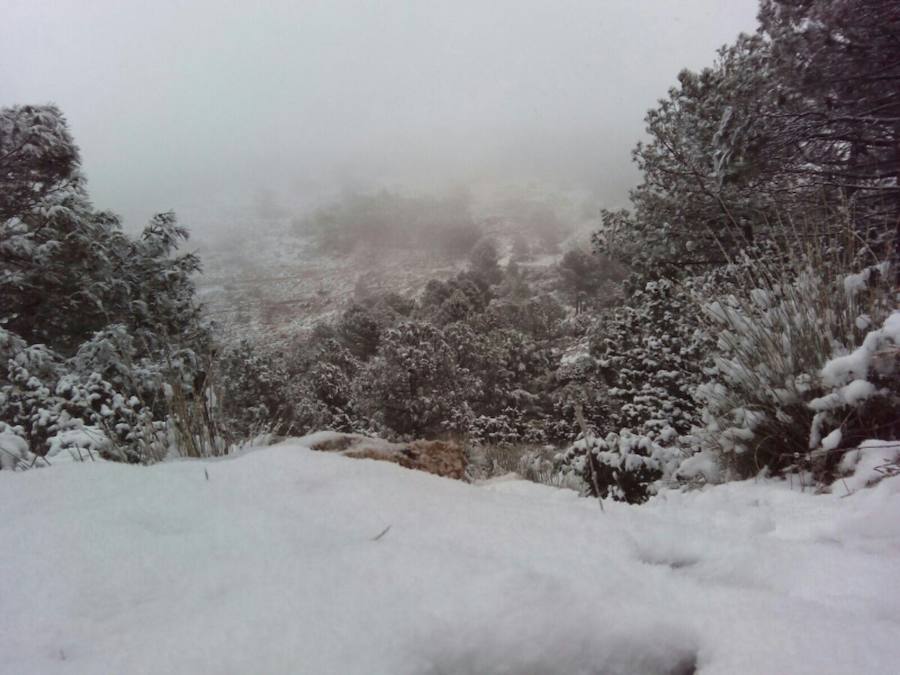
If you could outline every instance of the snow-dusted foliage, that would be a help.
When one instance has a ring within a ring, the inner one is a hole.
[[[859,443],[860,436],[875,436],[900,448],[900,419],[896,414],[900,406],[900,311],[895,310],[885,320],[880,328],[868,332],[860,345],[851,352],[836,356],[828,361],[819,372],[819,379],[826,393],[809,402],[808,407],[815,412],[810,429],[809,448],[814,449],[820,447],[826,452],[858,445],[861,449],[865,443],[874,443],[871,438]],[[848,468],[846,454],[838,470],[847,472]]]
[[[619,433],[610,432],[605,438],[591,435],[581,437],[567,452],[566,461],[578,471],[593,495],[633,503],[644,503],[655,491],[656,483],[663,478],[672,476],[684,457],[681,450],[673,446],[666,447],[654,441],[647,435],[635,433],[624,427]]]
[[[614,282],[622,280],[618,267],[610,260],[595,253],[591,253],[578,249],[572,249],[565,253],[559,263],[560,288],[569,296],[572,305],[580,312],[589,306],[600,305],[615,295]]]
[[[309,345],[307,368],[301,379],[302,383],[295,401],[293,431],[304,433],[319,429],[326,429],[349,432],[356,431],[367,431],[371,425],[368,419],[359,413],[354,391],[354,379],[360,371],[361,363],[344,344],[333,339],[326,339]]]
[[[711,67],[678,73],[678,81],[645,117],[647,140],[636,144],[633,155],[643,181],[631,194],[632,211],[605,212],[595,243],[632,267],[680,273],[704,264],[724,264],[741,249],[783,229],[788,218],[799,223],[850,200],[860,234],[872,244],[894,236],[900,199],[896,184],[897,111],[900,107],[900,88],[885,85],[900,78],[895,26],[883,18],[895,14],[894,0],[834,0],[827,2],[789,2],[761,0],[758,32],[740,35],[733,44],[723,47]]]
[[[484,279],[487,283],[492,285],[500,282],[502,278],[502,272],[499,265],[499,254],[497,241],[492,238],[484,238],[473,247],[469,255],[470,268],[473,273],[478,275]]]
[[[127,237],[114,214],[94,210],[88,198],[77,149],[58,110],[52,106],[24,106],[0,109],[0,252],[0,358],[0,413],[5,435],[18,437],[15,466],[34,464],[33,457],[51,458],[67,451],[80,457],[102,455],[141,462],[161,456],[170,408],[167,387],[191,393],[203,370],[210,344],[208,332],[201,324],[191,276],[199,269],[199,260],[193,254],[179,255],[176,248],[188,237],[171,212],[154,217],[138,238]]]
[[[832,490],[844,495],[872,485],[880,481],[886,477],[900,475],[900,440],[888,440],[870,439],[864,441],[856,448],[848,450],[843,456],[837,468],[838,477],[832,486]]]
[[[428,282],[424,288],[417,313],[418,317],[439,326],[466,320],[476,314],[484,311],[491,298],[488,282],[481,276],[470,272],[458,274],[455,278],[444,281],[433,279]]]
[[[694,393],[704,419],[690,444],[701,448],[676,473],[683,478],[753,475],[760,470],[812,469],[819,480],[829,481],[842,453],[868,439],[896,439],[898,406],[892,351],[879,346],[879,369],[865,370],[866,342],[884,344],[884,322],[896,305],[899,193],[896,188],[896,116],[871,112],[897,109],[897,92],[882,85],[897,76],[896,37],[883,21],[889,1],[796,3],[762,0],[759,31],[721,49],[714,65],[698,72],[681,71],[678,82],[646,117],[648,137],[632,153],[644,179],[631,194],[632,211],[604,211],[602,228],[594,235],[595,248],[626,264],[645,279],[693,277],[692,292],[707,314],[706,331],[716,339],[707,349],[715,364],[707,374],[690,367],[676,381],[700,384]],[[620,412],[630,433],[638,433],[640,405],[626,404]],[[856,367],[837,383],[824,367],[833,358]],[[610,334],[609,349],[614,358],[629,351],[627,340]],[[633,311],[641,299],[628,296],[625,311]],[[592,422],[596,411],[586,400],[585,413]]]
[[[761,257],[747,258],[732,268],[732,286],[707,299],[705,310],[717,338],[714,377],[696,390],[703,405],[704,426],[696,433],[703,450],[716,457],[737,476],[749,476],[764,468],[814,470],[821,480],[829,476],[842,452],[868,438],[893,438],[897,436],[896,344],[892,327],[896,322],[890,314],[896,303],[891,270],[885,262],[850,275],[842,256],[799,255],[790,267],[776,268]]]
[[[443,421],[450,419],[452,410],[463,403],[466,397],[466,389],[470,383],[468,374],[460,369],[452,349],[439,330],[430,324],[415,322],[405,322],[385,332],[377,355],[365,366],[358,383],[357,399],[363,412],[400,435],[413,435],[433,434],[441,430]]]
[[[288,394],[291,378],[286,362],[280,354],[245,341],[225,348],[218,361],[218,374],[222,387],[222,409],[230,428],[243,437],[252,438],[261,432],[285,433],[284,421],[290,418],[290,398]]]
[[[691,450],[690,430],[701,419],[692,395],[693,387],[701,381],[703,366],[713,342],[703,329],[699,310],[691,294],[690,284],[663,279],[646,283],[629,298],[627,305],[610,310],[599,318],[590,331],[590,359],[570,359],[569,369],[580,362],[583,370],[593,363],[594,373],[578,377],[587,393],[582,402],[588,422],[595,432],[586,441],[583,437],[568,450],[567,459],[584,472],[585,481],[594,492],[633,502],[646,500],[656,480],[670,478],[680,462]],[[586,451],[592,456],[584,460]]]
[[[5,432],[20,438],[14,463],[5,463],[6,468],[39,464],[65,453],[80,460],[101,456],[129,461],[146,461],[159,458],[165,451],[166,437],[164,418],[156,411],[149,396],[154,392],[161,393],[161,372],[145,366],[130,367],[127,360],[134,354],[110,348],[110,333],[122,338],[122,327],[113,326],[83,345],[76,356],[66,360],[41,345],[28,345],[6,331],[1,331],[7,368],[0,380],[0,416],[6,425]],[[8,448],[3,454],[12,454]]]

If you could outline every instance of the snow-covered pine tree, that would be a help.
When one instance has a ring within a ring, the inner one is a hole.
[[[124,234],[117,216],[93,208],[88,198],[78,152],[61,112],[53,106],[20,106],[0,109],[0,302],[6,357],[0,375],[0,418],[26,442],[34,455],[76,442],[131,460],[150,459],[149,446],[156,443],[153,428],[170,413],[163,381],[174,381],[192,397],[210,349],[209,333],[201,324],[191,276],[200,268],[195,255],[177,255],[177,247],[188,235],[170,213],[155,217],[137,240]]]

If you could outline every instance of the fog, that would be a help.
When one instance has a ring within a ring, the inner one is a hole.
[[[228,2],[221,0],[130,2],[119,0],[1,0],[3,32],[0,42],[0,104],[55,102],[64,110],[80,148],[95,204],[122,214],[129,230],[141,225],[152,213],[169,208],[211,216],[235,204],[251,204],[262,191],[292,206],[310,203],[336,189],[400,185],[425,190],[493,182],[539,181],[591,190],[607,206],[621,205],[637,177],[629,151],[642,134],[644,113],[672,85],[679,70],[711,64],[716,47],[755,27],[756,0],[612,0],[588,2],[509,0],[490,2]]]

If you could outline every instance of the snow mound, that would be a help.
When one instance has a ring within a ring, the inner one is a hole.
[[[838,468],[846,477],[840,478],[833,484],[832,489],[840,491],[842,487],[849,492],[861,489],[884,478],[900,460],[900,441],[894,441],[873,439],[864,441],[854,450],[848,451],[843,457]]]
[[[404,469],[392,464],[311,451],[293,440],[226,459],[177,461],[146,467],[105,463],[67,464],[33,472],[0,472],[0,574],[5,581],[0,598],[0,627],[5,635],[2,671],[19,675],[156,673],[201,675],[215,673],[420,675],[441,673],[574,674],[894,673],[900,658],[900,591],[895,580],[900,561],[900,478],[891,477],[847,497],[802,493],[777,482],[727,484],[686,493],[666,492],[640,507],[577,498],[572,492],[507,479],[477,486]]]
[[[900,310],[893,312],[885,321],[882,328],[869,332],[860,346],[850,353],[829,360],[822,369],[821,374],[822,381],[827,386],[836,387],[855,380],[865,380],[879,352],[900,348]]]

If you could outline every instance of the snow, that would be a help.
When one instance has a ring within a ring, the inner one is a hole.
[[[822,369],[821,374],[823,383],[827,386],[840,386],[851,380],[858,379],[865,379],[875,356],[881,350],[900,345],[900,310],[895,310],[885,321],[881,329],[869,332],[860,346],[852,352],[829,360]]]
[[[224,459],[174,461],[146,467],[109,463],[73,463],[25,472],[0,472],[0,577],[0,627],[4,635],[3,672],[18,674],[256,673],[277,674],[598,673],[747,673],[894,673],[900,658],[900,590],[895,579],[900,560],[900,476],[850,494],[814,495],[775,481],[732,483],[684,493],[667,491],[642,506],[595,502],[566,491],[510,479],[472,486],[383,463],[311,451],[294,441]]]
[[[75,428],[59,431],[49,439],[50,447],[46,455],[55,461],[66,460],[82,461],[89,457],[95,457],[110,444],[103,429],[96,426],[80,426]]]
[[[840,446],[842,439],[842,432],[840,428],[837,428],[832,431],[822,439],[822,449],[826,451],[830,451],[834,450]]]
[[[9,470],[15,468],[22,458],[26,457],[29,453],[29,448],[28,443],[25,439],[14,433],[7,427],[5,430],[0,427],[0,470]]]
[[[847,405],[854,406],[858,405],[863,401],[876,393],[875,385],[865,380],[855,380],[840,389],[840,396]]]
[[[887,261],[882,263],[869,267],[856,274],[850,274],[845,276],[843,282],[845,293],[852,298],[868,287],[869,281],[874,271],[883,276],[889,272],[890,265]]]
[[[701,478],[706,481],[713,482],[720,480],[722,476],[722,470],[718,461],[712,453],[708,451],[703,451],[693,455],[682,462],[678,468],[677,474],[681,479],[685,480]]]
[[[809,402],[809,407],[814,410],[819,411],[830,410],[846,406],[856,406],[877,393],[875,386],[866,380],[856,379],[836,391],[824,396],[816,398]]]
[[[900,457],[900,441],[892,441],[873,439],[862,442],[857,449],[846,453],[843,457],[839,466],[839,471],[849,475],[836,481],[833,488],[838,491],[843,487],[848,493],[864,488],[871,483],[878,481],[885,476],[885,468],[892,463],[896,463]]]

